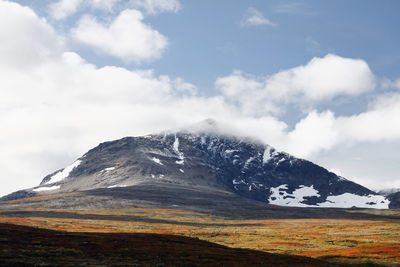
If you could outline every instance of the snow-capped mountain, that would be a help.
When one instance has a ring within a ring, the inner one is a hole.
[[[379,195],[360,185],[350,181],[306,160],[300,159],[255,140],[225,135],[215,131],[215,121],[206,121],[206,127],[193,127],[186,130],[136,137],[128,137],[114,141],[102,143],[89,151],[70,165],[45,177],[39,186],[31,189],[19,191],[3,198],[5,200],[47,194],[51,194],[90,190],[100,188],[130,187],[141,184],[165,184],[201,188],[201,190],[221,190],[235,193],[243,197],[274,205],[304,207],[331,207],[348,208],[353,207],[386,209],[391,202],[384,196]]]

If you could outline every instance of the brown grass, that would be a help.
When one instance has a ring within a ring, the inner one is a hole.
[[[146,233],[169,234],[193,237],[234,248],[248,248],[268,252],[324,258],[334,262],[364,263],[368,262],[396,266],[400,265],[400,223],[396,221],[383,221],[331,219],[235,220],[230,220],[219,218],[211,218],[205,214],[172,209],[130,209],[128,210],[63,211],[71,214],[71,218],[21,217],[8,217],[0,216],[0,223],[7,223],[74,232],[129,233]],[[144,219],[159,219],[164,221],[157,222],[112,220],[74,219],[74,213],[82,215],[89,214],[123,216],[134,216]],[[178,224],[173,222],[178,222],[186,224]]]

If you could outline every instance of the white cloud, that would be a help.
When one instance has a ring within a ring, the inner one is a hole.
[[[123,0],[86,0],[91,8],[92,8],[105,11],[113,11],[114,6],[118,3],[122,1]]]
[[[375,78],[368,65],[364,60],[359,59],[345,58],[333,54],[329,54],[322,58],[315,57],[306,65],[283,71],[268,78],[266,87],[273,91],[279,90],[279,96],[283,93],[290,97],[293,95],[300,94],[304,97],[311,100],[319,100],[330,99],[338,95],[356,95],[375,89]]]
[[[60,0],[60,1],[53,3],[49,5],[49,12],[52,17],[59,20],[64,19],[76,12],[81,4],[82,4],[83,0]]]
[[[1,40],[0,53],[1,63],[7,65],[8,67],[29,68],[41,60],[55,55],[62,50],[63,44],[63,38],[58,36],[51,26],[49,26],[45,19],[41,19],[30,9],[26,7],[22,7],[16,3],[5,1],[0,1],[0,39]]]
[[[60,0],[56,2],[49,5],[49,13],[52,18],[59,20],[65,19],[74,14],[80,10],[86,8],[108,12],[113,12],[116,7],[121,7],[126,9],[133,8],[143,10],[149,14],[156,14],[166,12],[170,12],[177,13],[181,9],[181,5],[179,0],[132,0],[128,1],[120,0]]]
[[[312,111],[306,117],[296,124],[295,129],[291,131],[280,145],[283,149],[288,150],[301,157],[308,157],[321,151],[322,150],[329,150],[337,143],[338,135],[334,128],[334,115],[330,110],[322,113],[317,113],[316,111]]]
[[[358,95],[375,89],[375,78],[368,65],[364,60],[358,59],[345,58],[335,55],[329,54],[322,58],[315,57],[305,65],[282,71],[271,76],[263,77],[256,77],[244,74],[239,71],[235,71],[229,76],[217,78],[216,86],[228,100],[235,101],[249,114],[257,114],[261,111],[263,113],[269,111],[274,113],[278,113],[285,109],[285,105],[290,104],[307,104],[307,106],[324,101],[330,100],[337,96],[343,95],[350,96]]]
[[[287,138],[282,139],[280,146],[297,155],[303,157],[309,157],[317,155],[323,150],[327,150],[339,146],[350,146],[363,143],[365,144],[383,142],[400,142],[400,124],[398,123],[400,116],[400,94],[383,95],[377,99],[370,109],[362,113],[350,116],[342,116],[336,117],[331,111],[327,111],[320,113],[313,111],[307,115],[308,116],[297,123],[294,130],[288,133]]]
[[[148,13],[151,14],[156,14],[166,12],[171,12],[176,13],[181,9],[181,5],[179,0],[130,0],[132,7],[142,9]]]
[[[256,9],[251,7],[252,8],[248,8],[243,17],[240,24],[242,27],[249,26],[258,26],[263,25],[272,26],[276,26],[277,24],[272,22],[268,19],[264,17],[264,16],[261,12]]]
[[[151,61],[160,57],[168,44],[167,38],[143,22],[143,17],[142,13],[136,10],[125,10],[109,24],[105,25],[97,21],[95,17],[89,16],[84,16],[75,28],[70,31],[73,39],[78,42],[93,48],[97,51],[116,57],[124,61],[131,62]]]

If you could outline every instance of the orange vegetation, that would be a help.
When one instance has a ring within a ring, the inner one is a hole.
[[[370,262],[396,266],[400,265],[400,223],[396,221],[383,221],[336,219],[308,219],[232,220],[220,218],[212,218],[206,214],[173,209],[142,209],[116,210],[75,211],[65,210],[61,211],[72,215],[65,218],[31,217],[14,217],[0,216],[0,223],[8,223],[75,232],[138,233],[146,233],[169,234],[195,237],[215,243],[235,248],[247,248],[276,253],[308,256],[327,259],[333,262],[340,262],[363,263]],[[88,214],[103,216],[115,216],[105,219],[91,219],[73,218],[77,215],[84,216]],[[129,216],[130,220],[123,220],[124,216]]]

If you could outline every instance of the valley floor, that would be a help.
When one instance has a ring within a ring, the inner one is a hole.
[[[89,253],[95,253],[95,248],[91,246],[100,241],[106,243],[110,241],[109,245],[102,244],[106,249],[113,250],[113,246],[125,239],[125,244],[137,242],[136,248],[142,244],[144,236],[139,234],[149,234],[156,241],[147,247],[151,251],[164,251],[161,258],[168,263],[166,255],[172,255],[173,251],[179,251],[180,261],[191,263],[196,262],[212,265],[224,260],[229,267],[236,261],[239,266],[245,262],[260,266],[261,262],[270,262],[272,266],[286,265],[291,266],[327,266],[321,261],[327,261],[333,264],[360,264],[364,266],[373,266],[377,265],[400,266],[400,211],[390,210],[346,210],[355,217],[361,212],[365,218],[371,215],[371,219],[310,218],[302,219],[234,219],[226,217],[214,216],[204,213],[171,208],[135,208],[119,210],[59,210],[34,208],[36,209],[0,210],[0,249],[0,259],[4,260],[6,255],[19,247],[27,247],[22,242],[27,242],[26,235],[30,236],[30,247],[43,243],[43,237],[36,239],[35,235],[45,233],[26,228],[20,228],[11,225],[27,226],[66,231],[70,233],[56,234],[64,249],[77,240],[88,243]],[[321,260],[304,264],[301,260],[296,263],[297,258],[284,258],[288,255],[306,256]],[[190,245],[171,250],[170,244],[189,242]],[[165,235],[177,241],[164,243],[156,238],[165,238]],[[79,253],[86,255],[84,250],[76,252],[70,251],[72,259]],[[84,241],[82,236],[72,232],[82,232],[90,241]],[[221,257],[223,255],[231,255],[235,261]],[[250,249],[244,253],[232,248]],[[147,264],[156,264],[149,260],[156,255],[151,254]],[[267,253],[281,254],[282,259]],[[82,239],[72,238],[68,235],[77,235]],[[111,241],[106,238],[116,237],[118,240]],[[199,239],[213,243],[201,243]],[[181,236],[182,240],[177,237],[170,237],[170,235]],[[213,252],[212,248],[218,248],[218,252]],[[104,236],[99,233],[113,233]],[[258,262],[248,260],[260,259]],[[138,237],[141,241],[133,241]],[[242,258],[234,258],[240,254]],[[158,244],[156,250],[153,244]],[[201,249],[195,247],[201,245]],[[195,239],[185,239],[187,237]]]

